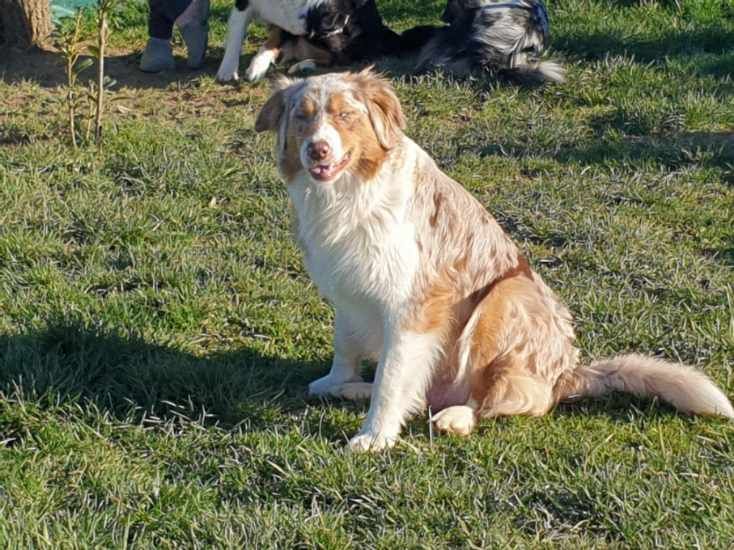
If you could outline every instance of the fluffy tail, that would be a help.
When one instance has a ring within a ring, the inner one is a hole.
[[[503,70],[506,76],[518,80],[522,83],[539,84],[546,82],[553,82],[560,83],[565,81],[565,69],[558,63],[554,61],[545,61],[531,61],[523,64],[519,64],[511,68]]]
[[[630,354],[593,362],[590,366],[582,366],[562,377],[555,388],[559,401],[587,397],[593,397],[616,391],[628,392],[641,397],[656,397],[669,403],[681,411],[694,414],[723,416],[734,420],[734,409],[724,392],[701,371],[686,365],[670,363],[657,359],[635,354]]]

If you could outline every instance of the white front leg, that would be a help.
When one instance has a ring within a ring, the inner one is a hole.
[[[329,374],[309,384],[309,395],[314,396],[326,395],[350,399],[369,399],[371,391],[371,384],[363,381],[359,371],[360,361],[365,355],[365,345],[360,336],[354,329],[347,315],[337,310],[335,318],[334,347],[334,357]]]
[[[248,7],[244,10],[240,11],[234,6],[229,15],[225,51],[223,58],[217,73],[217,80],[221,82],[225,82],[233,80],[238,80],[239,61],[243,42],[246,35],[247,28],[254,15],[253,7]]]
[[[404,422],[414,413],[424,406],[427,387],[440,354],[440,340],[437,334],[429,333],[419,333],[397,330],[388,336],[382,358],[378,365],[368,415],[359,433],[350,440],[349,445],[352,450],[360,452],[367,451],[377,451],[393,446],[396,442]]]
[[[246,74],[248,81],[255,82],[263,78],[272,64],[276,63],[279,53],[279,49],[270,47],[268,44],[263,44],[251,61]]]

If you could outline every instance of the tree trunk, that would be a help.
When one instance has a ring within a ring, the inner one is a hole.
[[[48,37],[52,29],[50,15],[49,0],[0,0],[0,43],[12,44],[27,47],[38,44]]]

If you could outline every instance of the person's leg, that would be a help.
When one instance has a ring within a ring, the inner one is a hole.
[[[146,72],[158,72],[175,68],[170,42],[172,34],[174,23],[187,9],[192,4],[192,0],[149,0],[149,19],[148,23],[149,39],[141,58],[140,69]],[[195,2],[200,0],[193,0]]]
[[[203,63],[208,43],[208,34],[209,0],[192,0],[190,4],[177,19],[176,23],[179,27],[182,36],[187,47],[188,56],[187,63],[190,68],[199,68]]]

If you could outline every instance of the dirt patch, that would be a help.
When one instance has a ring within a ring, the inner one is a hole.
[[[223,85],[214,81],[219,59],[215,50],[201,70],[189,70],[182,57],[177,58],[177,70],[149,75],[138,70],[139,51],[113,50],[106,61],[106,74],[116,82],[111,90],[109,108],[113,117],[152,117],[178,120],[188,117],[217,117],[229,110],[237,111],[243,109],[250,113],[265,100],[270,91],[267,83],[256,84]],[[9,85],[5,91],[3,99],[5,111],[11,113],[28,105],[29,93],[36,99],[45,95],[54,96],[60,93],[58,88],[64,86],[66,81],[63,56],[50,44],[40,48],[25,50],[10,47],[0,52],[0,81]],[[94,77],[94,69],[88,69],[79,77],[80,86],[86,86]]]

